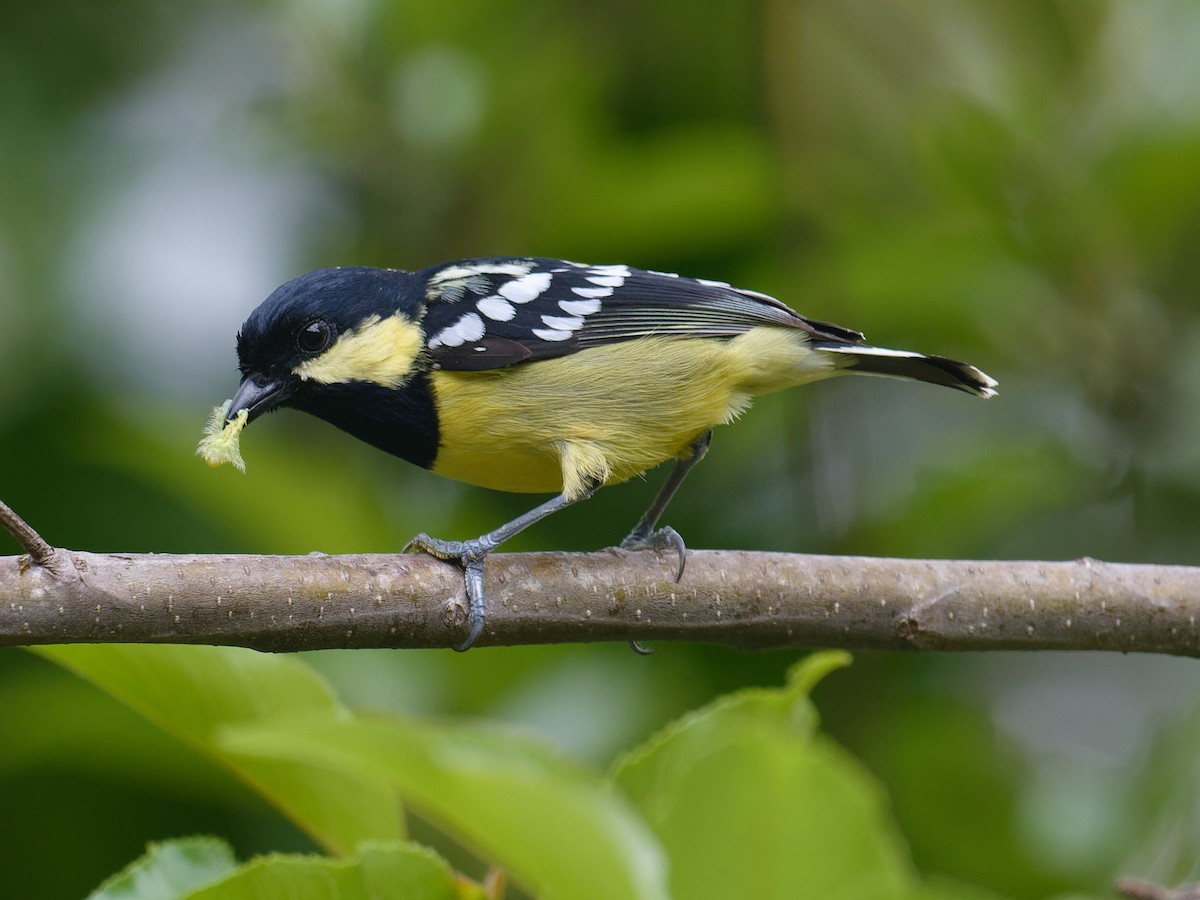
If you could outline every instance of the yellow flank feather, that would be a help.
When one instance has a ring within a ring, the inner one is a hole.
[[[301,363],[293,371],[299,378],[329,384],[344,383],[353,381],[370,382],[389,388],[399,387],[407,381],[424,342],[424,335],[419,326],[401,313],[381,319],[378,315],[369,316],[359,327],[342,333],[328,350],[317,357]]]
[[[562,357],[483,372],[434,371],[431,380],[439,411],[440,448],[432,470],[451,478],[494,489],[519,492],[564,492],[578,497],[589,479],[611,484],[631,478],[683,452],[696,437],[716,425],[729,422],[747,408],[754,396],[835,375],[836,360],[809,349],[804,331],[763,326],[730,340],[646,338],[588,349]]]
[[[225,422],[231,401],[226,400],[223,406],[214,408],[204,431],[204,436],[198,445],[196,453],[201,456],[208,465],[215,467],[230,462],[241,472],[245,473],[245,464],[240,451],[240,434],[248,419],[248,410],[242,409],[232,421]]]

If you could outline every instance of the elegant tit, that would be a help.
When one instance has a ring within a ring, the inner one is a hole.
[[[412,272],[358,267],[320,269],[290,281],[271,294],[245,321],[237,340],[241,385],[216,418],[199,451],[211,464],[241,461],[237,440],[243,427],[268,411],[287,406],[310,413],[391,454],[459,481],[504,491],[556,494],[553,498],[494,530],[468,541],[446,541],[419,534],[409,546],[461,565],[466,575],[469,632],[460,649],[471,647],[484,628],[483,563],[493,549],[523,529],[597,491],[673,459],[675,464],[658,496],[621,545],[627,549],[669,549],[678,555],[677,579],[685,563],[684,542],[672,528],[657,528],[659,517],[691,468],[705,455],[714,427],[734,420],[758,395],[846,373],[884,375],[941,385],[984,398],[995,395],[996,382],[973,366],[952,359],[872,346],[856,331],[804,317],[770,296],[721,282],[617,265],[592,266],[551,258],[470,258]]]

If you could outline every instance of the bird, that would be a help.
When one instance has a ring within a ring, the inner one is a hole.
[[[214,465],[235,441],[242,427],[270,411],[288,407],[309,413],[388,453],[452,479],[501,491],[555,495],[527,512],[472,540],[442,540],[421,532],[406,547],[461,566],[467,595],[466,637],[456,649],[474,646],[485,628],[484,561],[499,545],[548,516],[672,459],[674,464],[655,498],[620,546],[628,550],[663,550],[677,555],[676,581],[683,575],[687,552],[681,535],[658,521],[682,482],[708,450],[714,427],[734,421],[759,395],[844,374],[882,375],[939,385],[987,399],[996,393],[997,382],[972,365],[945,357],[870,345],[860,332],[803,316],[772,296],[718,281],[623,265],[593,265],[542,257],[477,257],[443,263],[414,271],[367,267],[322,268],[300,276],[275,289],[246,319],[236,338],[241,381],[231,401],[217,411],[209,442],[225,441],[223,450],[200,448]]]

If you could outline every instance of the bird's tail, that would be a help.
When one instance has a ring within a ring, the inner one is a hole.
[[[858,373],[909,379],[954,388],[984,398],[994,397],[998,383],[976,367],[950,358],[920,354],[915,352],[894,350],[859,344],[828,341],[814,341],[811,348],[839,355],[837,361]]]

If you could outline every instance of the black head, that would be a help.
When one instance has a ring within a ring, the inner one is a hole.
[[[279,286],[246,320],[236,340],[242,381],[229,409],[230,419],[246,408],[250,421],[267,411],[286,405],[306,407],[305,401],[330,386],[361,382],[398,386],[414,361],[422,343],[419,328],[421,293],[410,288],[413,279],[408,272],[361,267],[319,269]]]

